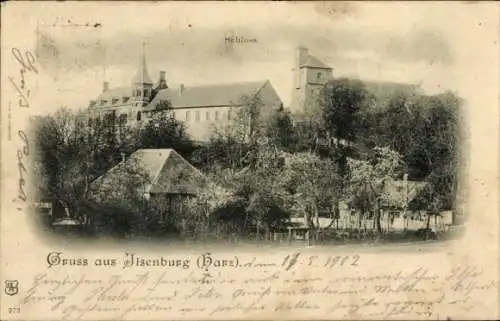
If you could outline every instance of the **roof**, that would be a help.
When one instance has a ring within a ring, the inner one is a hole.
[[[308,54],[308,55],[304,57],[303,61],[299,61],[300,67],[318,68],[325,69],[332,69],[331,67],[327,65],[322,62],[317,58],[313,56]]]
[[[106,100],[109,102],[105,105],[109,105],[109,104],[113,98],[117,98],[120,99],[119,103],[123,105],[123,98],[126,97],[130,98],[132,94],[132,87],[130,86],[125,86],[121,87],[117,87],[106,91],[101,93],[98,97],[97,102],[101,101],[102,100]],[[98,102],[96,106],[100,106]]]
[[[153,82],[148,72],[147,67],[145,55],[143,52],[142,58],[137,71],[133,79],[133,83],[136,84],[153,84]]]
[[[385,207],[398,208],[403,208],[406,202],[410,203],[427,185],[427,182],[419,181],[407,181],[408,189],[408,194],[406,200],[405,185],[405,181],[401,180],[393,180],[387,181],[384,185],[384,191],[382,200],[381,205]]]
[[[179,89],[168,88],[159,91],[149,106],[146,107],[145,110],[153,110],[158,103],[163,100],[169,100],[174,108],[206,107],[215,106],[234,106],[240,104],[241,96],[254,96],[269,81],[261,81],[257,82],[251,82],[239,83],[193,86],[184,86],[181,94]]]
[[[401,83],[394,82],[372,81],[361,80],[365,86],[366,90],[374,96],[377,100],[382,101],[387,100],[393,97],[398,94],[402,94],[409,95],[415,94],[420,88],[420,86],[415,84]]]
[[[203,187],[207,180],[206,176],[193,166],[173,149],[140,149],[135,152],[123,163],[117,165],[95,181],[96,187],[102,186],[107,183],[112,188],[124,175],[128,175],[127,168],[137,165],[139,172],[147,177],[141,189],[146,193],[153,194],[185,194],[196,195],[198,189]]]

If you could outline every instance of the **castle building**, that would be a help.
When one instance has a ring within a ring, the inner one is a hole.
[[[91,101],[88,108],[90,119],[102,119],[116,125],[126,126],[148,121],[154,112],[158,112],[164,102],[168,102],[170,108],[167,110],[178,120],[184,122],[188,134],[196,141],[207,141],[217,127],[228,123],[238,108],[244,105],[243,97],[249,98],[258,97],[263,109],[269,111],[282,106],[282,102],[276,91],[268,80],[242,83],[217,84],[197,86],[189,86],[181,85],[176,90],[168,87],[165,71],[160,71],[158,81],[154,84],[148,72],[144,47],[142,56],[136,73],[130,86],[119,87],[110,89],[108,82],[104,82],[102,91],[96,100]]]
[[[96,99],[91,101],[88,110],[91,119],[100,118],[111,124],[125,126],[139,124],[148,121],[154,113],[163,111],[163,103],[168,102],[168,111],[178,120],[184,122],[188,134],[196,141],[208,141],[215,129],[229,123],[237,108],[242,107],[244,103],[241,97],[258,97],[262,105],[264,111],[271,111],[282,106],[282,102],[276,91],[268,80],[253,82],[186,86],[181,84],[179,88],[173,89],[167,85],[166,71],[160,71],[158,80],[154,83],[148,71],[144,46],[137,70],[129,86],[110,88],[108,82],[104,82],[102,91]],[[296,49],[293,75],[294,82],[289,110],[295,114],[300,114],[317,101],[321,89],[328,81],[333,80],[333,69],[311,54],[307,48],[300,46]],[[418,92],[419,86],[408,84],[375,81],[363,81],[367,90],[377,102],[377,106],[383,106],[388,99],[398,93],[411,94]]]
[[[300,46],[296,49],[295,60],[295,64],[293,69],[294,73],[294,86],[292,90],[292,98],[290,108],[292,112],[297,113],[304,111],[308,103],[317,97],[324,84],[333,78],[333,69],[314,56],[309,54],[308,48]]]
[[[310,54],[308,49],[300,45],[296,50],[294,66],[294,85],[292,89],[292,98],[290,108],[293,113],[299,114],[307,110],[309,106],[317,102],[322,87],[329,81],[334,79],[332,68],[314,56]],[[376,103],[377,108],[381,109],[387,106],[388,101],[399,94],[409,96],[423,94],[423,92],[419,85],[395,82],[360,80],[363,82],[365,89],[371,97],[372,101]]]

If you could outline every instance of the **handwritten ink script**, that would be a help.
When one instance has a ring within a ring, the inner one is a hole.
[[[290,318],[327,315],[331,318],[382,319],[399,319],[403,318],[434,319],[446,318],[451,310],[455,316],[474,308],[478,299],[498,291],[498,282],[487,277],[481,267],[472,265],[455,267],[443,271],[433,270],[421,265],[403,269],[386,268],[372,271],[370,265],[360,255],[308,255],[298,252],[264,260],[258,257],[243,257],[205,253],[197,256],[155,256],[126,253],[121,257],[112,258],[94,257],[71,257],[62,252],[52,252],[46,256],[47,269],[41,271],[24,285],[24,289],[14,305],[20,311],[33,311],[62,320],[146,319],[205,318],[219,319],[235,317],[256,318],[260,316]]]
[[[20,75],[18,80],[11,76],[8,77],[11,84],[16,91],[19,96],[18,103],[19,107],[30,107],[30,102],[29,100],[31,91],[28,89],[28,85],[25,78],[26,73],[31,73],[38,74],[38,70],[35,66],[35,57],[30,51],[26,51],[24,56],[18,48],[13,48],[11,52],[15,60],[16,60],[20,67],[19,71]]]
[[[31,90],[29,88],[29,83],[27,80],[27,74],[33,75],[37,75],[39,72],[35,65],[36,64],[36,60],[33,54],[29,51],[22,52],[19,48],[12,48],[11,52],[14,59],[19,67],[19,77],[17,78],[10,76],[8,78],[12,86],[19,97],[18,102],[18,108],[31,108],[30,99]],[[21,141],[21,147],[17,149],[16,154],[17,164],[19,176],[17,197],[15,201],[27,202],[27,197],[25,187],[26,182],[25,177],[27,171],[25,165],[25,157],[29,156],[30,152],[27,135],[23,130],[18,130],[18,135]],[[9,101],[8,122],[9,133],[8,136],[11,137],[11,123],[12,119],[11,114],[11,105]]]

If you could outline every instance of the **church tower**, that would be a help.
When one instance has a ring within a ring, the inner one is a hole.
[[[133,89],[132,96],[136,102],[136,106],[144,106],[148,104],[152,96],[153,86],[153,82],[148,72],[147,67],[145,52],[145,43],[143,43],[142,48],[142,55],[141,59],[139,63],[138,69],[133,79]]]
[[[292,97],[291,108],[293,113],[300,113],[305,111],[309,105],[315,102],[322,87],[327,81],[333,78],[332,68],[322,62],[317,58],[309,54],[308,48],[300,46],[296,48],[295,57],[295,61],[293,70],[294,74],[294,85],[292,91]]]

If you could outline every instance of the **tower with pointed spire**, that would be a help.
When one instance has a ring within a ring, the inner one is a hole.
[[[133,96],[138,106],[143,106],[147,105],[150,101],[152,94],[153,86],[153,82],[148,72],[145,51],[145,42],[143,42],[142,47],[142,54],[141,59],[139,63],[138,69],[133,79],[132,84],[132,95]]]

